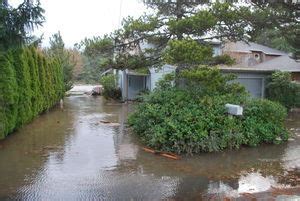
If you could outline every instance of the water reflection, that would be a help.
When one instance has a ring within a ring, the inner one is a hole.
[[[170,198],[182,200],[189,199],[198,199],[223,198],[227,196],[237,197],[244,193],[255,193],[269,190],[273,187],[292,186],[299,186],[300,148],[299,128],[300,114],[292,114],[287,122],[287,126],[292,129],[295,140],[277,146],[267,145],[256,148],[243,148],[239,150],[231,150],[220,153],[202,154],[198,156],[184,156],[182,160],[176,161],[147,153],[142,150],[139,142],[126,127],[125,123],[128,112],[132,110],[132,105],[107,102],[103,99],[86,96],[73,96],[66,98],[64,112],[57,108],[46,114],[42,115],[32,123],[0,143],[0,199],[44,200],[109,199],[134,200],[139,199],[152,200]],[[104,124],[102,120],[113,122],[120,124]]]

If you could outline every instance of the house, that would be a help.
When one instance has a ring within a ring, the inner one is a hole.
[[[219,67],[224,74],[229,73],[237,74],[237,81],[243,85],[250,93],[252,97],[262,98],[265,97],[266,80],[273,72],[278,71],[291,72],[293,80],[300,82],[300,63],[289,57],[287,53],[252,42],[246,43],[241,41],[235,42],[229,42],[223,43],[216,41],[212,41],[211,43],[213,50],[215,56],[225,54],[229,55],[236,60],[236,64],[232,66],[226,66],[222,65]],[[152,68],[141,71],[125,70],[114,70],[114,72],[118,77],[118,86],[121,88],[123,100],[134,100],[143,91],[149,90],[150,91],[154,90],[157,82],[159,80],[165,75],[171,73],[175,73],[176,67],[171,65],[166,64],[159,68]]]
[[[115,70],[113,74],[116,74],[118,78],[118,86],[120,87],[122,94],[122,100],[132,100],[136,99],[139,94],[144,91],[153,91],[156,87],[157,82],[165,76],[166,74],[175,73],[176,66],[166,64],[160,67],[145,69],[141,72],[140,70],[136,71],[127,69],[125,70]],[[213,49],[214,56],[221,55],[220,42],[218,41],[209,41]],[[145,49],[154,47],[154,45],[146,43],[141,43],[138,49],[132,51],[133,54]]]
[[[293,80],[300,82],[300,63],[289,57],[287,53],[252,42],[248,43],[248,44],[239,40],[238,42],[231,42],[225,43],[222,48],[222,54],[226,54],[230,56],[236,60],[236,64],[232,66],[220,66],[221,71],[224,73],[233,73],[237,75],[237,81],[243,85],[250,93],[254,97],[262,98],[265,97],[266,78],[276,71],[290,72]]]
[[[114,73],[117,75],[118,79],[118,86],[120,87],[122,94],[122,99],[125,100],[132,100],[136,99],[139,94],[144,91],[152,91],[155,89],[156,85],[157,82],[164,77],[164,75],[171,73],[175,73],[176,67],[171,65],[166,64],[159,68],[152,68],[144,70],[144,72],[131,70],[125,69],[127,70],[118,70]]]

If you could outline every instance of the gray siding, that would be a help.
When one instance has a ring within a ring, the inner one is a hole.
[[[166,65],[163,65],[160,69],[154,68],[150,69],[150,77],[151,87],[150,89],[151,91],[155,89],[157,82],[164,77],[164,75],[172,73],[175,73],[176,68],[173,66],[165,64]]]

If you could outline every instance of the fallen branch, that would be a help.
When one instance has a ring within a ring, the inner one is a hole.
[[[111,122],[103,120],[100,120],[101,123],[107,124],[111,123]]]
[[[152,149],[143,147],[142,149],[146,152],[153,153],[151,154],[156,154],[161,156],[175,160],[179,160],[180,158],[178,155],[171,153],[156,151]]]

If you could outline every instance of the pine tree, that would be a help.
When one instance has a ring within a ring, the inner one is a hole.
[[[72,58],[69,50],[65,48],[65,44],[64,43],[61,34],[60,36],[60,32],[59,32],[55,34],[50,38],[50,47],[47,51],[48,55],[52,57],[56,57],[56,59],[60,62],[61,68],[62,66],[64,79],[65,90],[69,90],[72,88],[73,82],[73,70],[76,64]]]
[[[44,15],[43,17],[44,10],[40,6],[40,2],[32,0],[24,0],[17,8],[13,8],[13,7],[9,5],[7,0],[1,0],[0,3],[0,49],[6,50],[10,48],[15,46],[19,46],[25,43],[33,37],[29,33],[34,30],[35,27],[41,26],[44,20]]]

